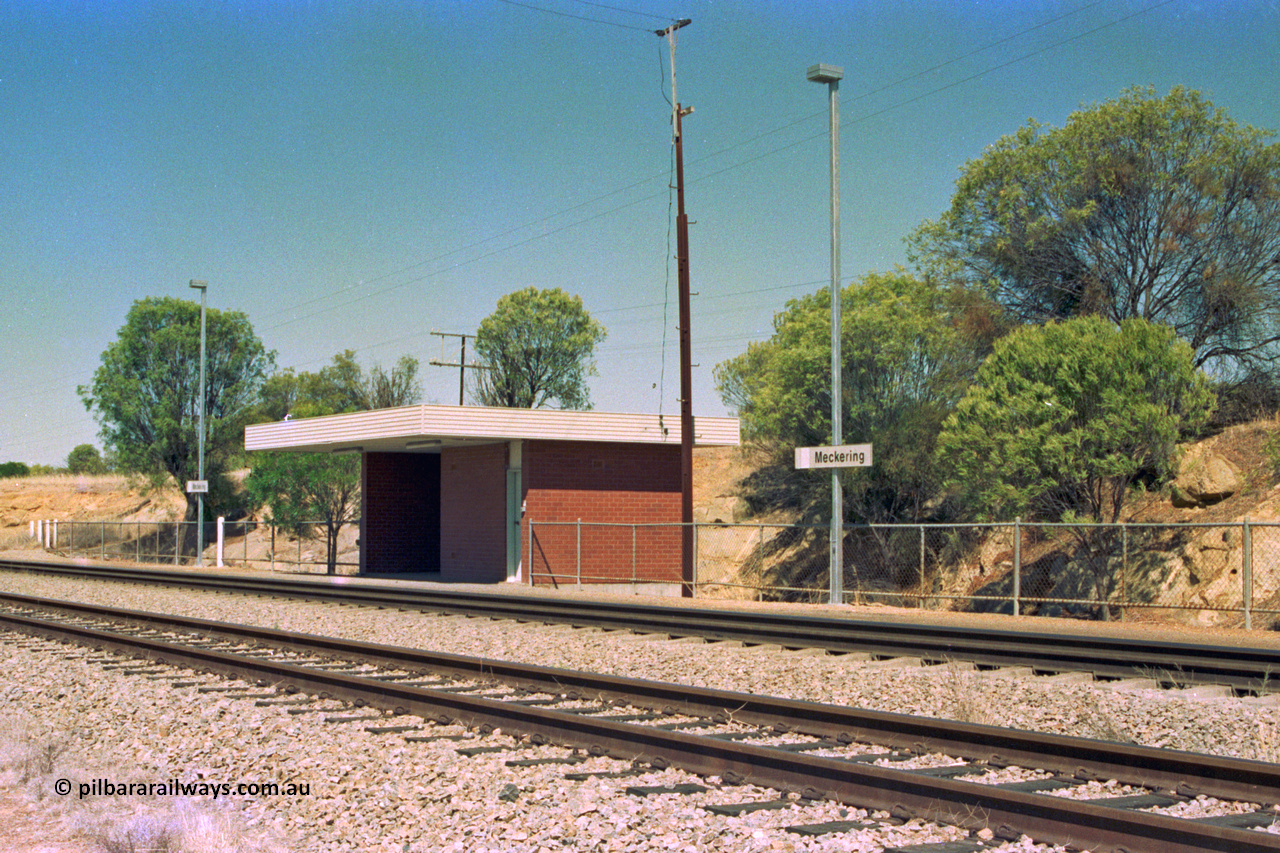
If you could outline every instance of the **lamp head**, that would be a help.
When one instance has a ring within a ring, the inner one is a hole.
[[[807,80],[822,83],[834,83],[843,78],[843,68],[836,66],[822,63],[810,66],[807,70]]]

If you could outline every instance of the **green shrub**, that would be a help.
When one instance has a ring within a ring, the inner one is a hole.
[[[31,472],[30,467],[24,463],[12,461],[8,462],[0,463],[0,478],[17,477],[23,477],[28,476]]]

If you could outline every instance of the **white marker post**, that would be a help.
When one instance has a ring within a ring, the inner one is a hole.
[[[849,467],[867,467],[872,465],[872,444],[866,444],[795,448],[795,469],[831,469]],[[832,536],[832,558],[830,570],[830,603],[843,603],[843,564],[842,554],[843,520],[837,513],[842,514],[841,502],[833,499]],[[838,488],[838,484],[833,487],[834,494]],[[838,483],[835,478],[833,473],[833,481]]]

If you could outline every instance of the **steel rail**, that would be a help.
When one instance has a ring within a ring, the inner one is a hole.
[[[0,593],[0,602],[205,634],[390,667],[498,681],[518,687],[552,693],[568,692],[691,716],[722,716],[740,722],[841,741],[864,740],[890,747],[952,755],[995,765],[1036,767],[1081,778],[1113,778],[1129,784],[1269,804],[1280,803],[1280,764],[1176,751],[788,699],[354,641],[296,632]],[[19,618],[0,613],[0,620]]]
[[[851,805],[943,821],[969,828],[991,827],[1000,838],[1016,838],[1024,834],[1043,842],[1081,846],[1097,852],[1156,850],[1166,853],[1202,853],[1208,851],[1251,853],[1280,850],[1280,836],[1113,808],[1099,804],[1000,789],[957,780],[937,779],[902,771],[610,721],[553,710],[399,684],[96,629],[6,614],[0,621],[26,631],[154,659],[160,662],[274,683],[289,691],[304,691],[430,719],[500,727],[507,731],[541,736],[561,744],[585,748],[593,754],[677,766],[697,774],[739,778],[762,786],[813,793]]]
[[[965,661],[988,667],[1019,666],[1042,672],[1085,671],[1109,678],[1153,677],[1167,684],[1222,684],[1244,692],[1274,689],[1280,669],[1280,649],[1171,642],[1099,636],[938,625],[728,609],[604,601],[536,595],[445,590],[422,587],[399,589],[351,580],[300,580],[15,560],[0,560],[0,568],[238,593],[583,626],[801,648],[821,648],[835,653],[868,652],[881,657],[910,656],[934,662]]]

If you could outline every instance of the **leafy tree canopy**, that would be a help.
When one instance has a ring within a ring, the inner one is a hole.
[[[1261,130],[1239,126],[1197,92],[1177,87],[1162,99],[1151,89],[1133,88],[1114,100],[1075,112],[1061,129],[1030,122],[963,167],[951,207],[935,222],[925,222],[912,238],[914,256],[927,270],[987,288],[1019,319],[1033,323],[1094,313],[1115,323],[1133,317],[1167,325],[1192,347],[1195,365],[1212,367],[1221,375],[1252,370],[1276,357],[1280,325],[1280,148]]]
[[[25,477],[31,475],[31,467],[24,463],[15,461],[0,463],[0,478],[8,478]]]
[[[271,521],[301,536],[306,534],[308,524],[323,523],[326,534],[328,573],[336,573],[337,536],[344,525],[355,519],[359,509],[360,459],[358,455],[278,452],[256,453],[250,474],[245,481],[245,490],[253,506],[269,505]],[[270,377],[264,384],[258,418],[278,421],[287,416],[307,417],[416,404],[421,398],[417,359],[404,355],[389,372],[376,364],[366,372],[356,361],[354,352],[348,349],[334,356],[331,364],[314,373],[287,370]]]
[[[409,356],[402,356],[389,371],[376,364],[367,371],[359,365],[352,350],[345,350],[333,357],[331,364],[314,373],[308,372],[297,373],[291,368],[269,377],[263,385],[258,418],[268,421],[281,420],[285,417],[309,417],[411,405],[421,402],[422,392],[418,377],[419,361]]]
[[[580,297],[570,295],[558,288],[545,290],[529,287],[500,298],[495,311],[481,322],[475,340],[476,351],[488,369],[479,370],[473,397],[480,405],[520,408],[538,408],[556,401],[563,409],[587,409],[591,407],[586,377],[597,374],[593,358],[595,345],[606,337],[606,329],[588,314]]]
[[[1167,328],[1134,317],[1117,326],[1094,316],[1036,327],[1025,327],[1000,340],[954,413],[947,419],[938,443],[939,460],[951,471],[950,486],[981,517],[1004,520],[1023,513],[1048,522],[1079,515],[1095,522],[1118,522],[1127,490],[1139,473],[1148,470],[1167,477],[1174,470],[1177,440],[1187,431],[1195,430],[1207,420],[1214,402],[1207,377],[1195,367],[1191,348]]]
[[[258,454],[244,486],[250,500],[255,506],[270,505],[270,521],[300,536],[306,536],[308,524],[323,523],[326,533],[328,574],[336,573],[337,539],[340,529],[348,522],[354,520],[359,509],[360,457],[354,454],[338,454],[270,452]]]
[[[899,271],[889,274],[871,273],[842,291],[842,426],[846,443],[873,443],[876,463],[871,469],[850,469],[842,474],[848,498],[845,505],[857,520],[879,522],[916,520],[941,487],[934,466],[934,441],[944,419],[961,396],[993,340],[1005,327],[998,308],[979,294],[956,289],[946,290]],[[830,410],[830,293],[826,290],[791,301],[774,319],[774,334],[768,341],[751,343],[745,353],[716,367],[717,386],[727,405],[738,411],[747,437],[775,450],[774,476],[783,479],[761,487],[782,491],[760,497],[797,502],[814,511],[823,502],[823,482],[806,472],[791,472],[793,447],[829,444],[831,437]]]
[[[93,444],[79,444],[67,455],[67,470],[74,474],[98,474],[105,473],[108,469],[107,465],[99,451]]]
[[[151,297],[134,302],[115,341],[104,351],[91,382],[77,389],[83,401],[101,425],[101,438],[123,468],[149,474],[168,473],[180,484],[197,477],[200,352],[200,304],[171,297]],[[206,480],[219,480],[231,457],[243,452],[243,428],[258,398],[259,388],[274,363],[274,354],[265,350],[244,313],[209,309],[207,313],[207,359],[205,405],[206,441],[205,464]],[[196,519],[196,496],[188,494],[187,521]]]

